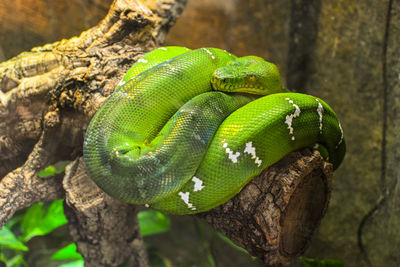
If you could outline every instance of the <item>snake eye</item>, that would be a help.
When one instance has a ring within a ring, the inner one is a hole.
[[[255,75],[249,75],[248,74],[247,79],[249,82],[254,82],[256,79]]]

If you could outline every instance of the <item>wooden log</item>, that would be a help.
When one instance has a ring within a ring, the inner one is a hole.
[[[298,152],[294,152],[288,155],[280,161],[266,169],[263,173],[253,179],[240,193],[223,205],[198,216],[202,217],[215,228],[228,237],[238,245],[246,249],[250,254],[264,260],[265,266],[285,265],[292,262],[306,250],[314,230],[318,227],[328,205],[331,191],[332,165],[325,162],[318,152],[312,152],[308,149],[304,149]]]

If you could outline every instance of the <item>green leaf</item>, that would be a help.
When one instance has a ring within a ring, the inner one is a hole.
[[[138,219],[140,230],[143,236],[155,234],[162,232],[168,231],[170,228],[170,222],[168,217],[162,213],[158,211],[150,210],[146,210],[138,213]]]
[[[14,214],[14,215],[10,220],[6,221],[8,222],[4,225],[9,228],[8,229],[12,230],[14,226],[18,225],[22,219],[22,218],[24,214],[25,213],[20,213],[18,214]],[[20,212],[22,212],[21,210]]]
[[[7,267],[19,267],[23,266],[27,267],[28,266],[24,259],[22,255],[17,255],[10,259],[5,262]]]
[[[25,214],[21,221],[21,229],[23,233],[21,240],[25,242],[36,236],[46,235],[55,229],[67,223],[67,220],[63,212],[63,204],[62,206],[63,199],[59,200],[55,200],[49,204],[38,203],[30,207]]]
[[[150,262],[150,266],[155,267],[173,267],[173,266],[170,260],[163,255],[161,254],[157,251],[151,248],[149,248],[147,249],[148,257]]]
[[[56,260],[83,260],[83,258],[76,250],[76,245],[73,243],[70,244],[54,253],[51,257],[51,259]]]
[[[49,166],[39,172],[38,176],[41,178],[43,178],[49,176],[50,176],[57,173],[57,172],[56,168],[52,165]]]
[[[231,246],[238,250],[239,251],[244,252],[242,253],[248,254],[248,251],[241,247],[237,245],[227,237],[220,233],[221,232],[216,232],[216,235]]]
[[[20,241],[17,238],[9,229],[8,227],[4,226],[0,232],[0,246],[2,246],[6,247],[10,249],[17,250],[28,251],[28,248]]]
[[[60,265],[57,267],[84,267],[84,260],[78,260],[76,261]]]
[[[312,259],[304,257],[300,257],[301,262],[307,267],[344,267],[344,263],[337,259],[328,259],[322,260]]]
[[[44,178],[52,175],[61,173],[65,171],[65,169],[66,165],[70,163],[70,161],[61,161],[54,164],[55,165],[50,165],[44,169],[40,171],[38,175],[40,178]]]

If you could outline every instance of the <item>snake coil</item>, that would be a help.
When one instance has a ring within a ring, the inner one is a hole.
[[[305,147],[318,147],[321,152],[333,165],[336,170],[345,155],[345,145],[342,129],[334,111],[321,99],[308,95],[289,92],[282,88],[280,75],[276,66],[258,57],[252,56],[239,58],[223,50],[212,48],[192,50],[182,47],[164,47],[152,51],[138,60],[126,74],[113,93],[99,109],[91,121],[85,136],[83,151],[85,164],[89,175],[99,187],[111,196],[128,203],[145,204],[168,213],[188,214],[206,211],[223,203],[236,194],[255,176],[290,152]]]

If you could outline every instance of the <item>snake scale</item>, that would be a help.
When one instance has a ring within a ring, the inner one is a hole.
[[[342,129],[334,111],[321,99],[308,95],[290,92],[283,88],[279,72],[275,65],[255,56],[237,57],[224,50],[213,48],[204,48],[192,50],[182,47],[162,47],[148,53],[138,60],[126,74],[111,95],[98,110],[89,124],[85,137],[83,151],[85,165],[89,175],[100,188],[112,197],[128,203],[143,204],[173,214],[189,214],[206,211],[225,202],[237,193],[255,176],[290,152],[305,147],[318,147],[324,157],[337,169],[346,153]]]

